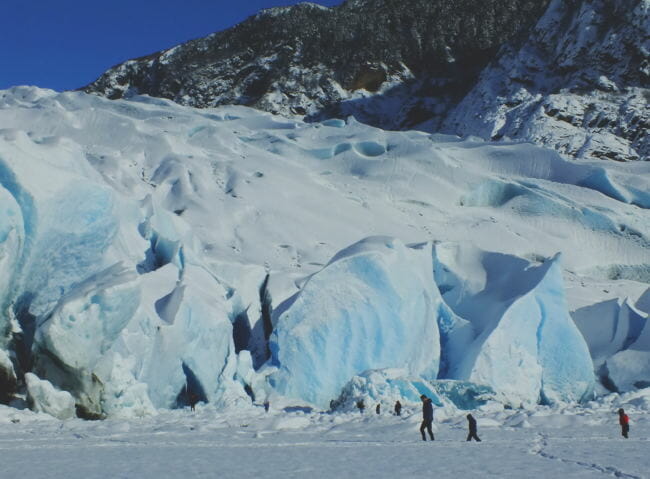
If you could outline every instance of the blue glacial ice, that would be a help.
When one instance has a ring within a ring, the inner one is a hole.
[[[619,392],[625,392],[640,388],[650,387],[650,322],[647,314],[630,305],[627,301],[623,301],[618,317],[622,325],[621,329],[626,330],[625,326],[627,322],[627,333],[625,341],[619,351],[607,358],[602,369],[602,373],[607,380],[607,386]]]
[[[370,238],[354,245],[336,255],[326,267],[311,278],[300,292],[279,308],[275,318],[276,328],[271,340],[272,363],[280,369],[272,377],[272,384],[281,393],[325,407],[352,377],[374,369],[401,368],[409,375],[427,380],[444,379],[467,381],[493,389],[502,401],[518,406],[589,399],[594,385],[593,365],[586,343],[569,314],[565,296],[559,255],[536,266],[518,257],[482,251],[470,245],[449,244],[406,246],[390,238]]]
[[[438,376],[440,350],[438,329],[435,318],[441,299],[432,281],[431,244],[410,248],[393,238],[373,237],[355,244],[337,254],[328,265],[310,279],[288,305],[281,305],[274,319],[275,330],[271,338],[272,363],[280,369],[270,379],[277,391],[290,397],[299,398],[323,407],[339,395],[341,389],[351,377],[366,370],[395,367],[403,368],[413,375],[434,379]]]
[[[447,244],[436,247],[436,279],[446,301],[458,316],[469,322],[475,339],[468,341],[467,324],[462,324],[445,337],[442,345],[443,357],[450,357],[450,366],[445,372],[446,378],[466,380],[492,387],[503,400],[517,406],[564,401],[578,401],[588,399],[592,393],[594,384],[593,365],[587,345],[569,314],[565,296],[559,255],[538,265],[534,265],[514,256],[483,252],[468,245],[455,245]]]
[[[439,407],[444,405],[443,399],[438,393],[430,381],[425,380],[417,376],[410,376],[407,370],[396,368],[386,368],[388,369],[368,370],[354,376],[342,388],[340,396],[335,399],[331,405],[338,410],[355,410],[358,401],[362,399],[369,408],[376,403],[382,403],[386,409],[391,410],[394,404],[398,400],[405,405],[418,405],[422,402],[419,397],[423,394],[432,399],[433,404]]]
[[[626,300],[612,299],[581,308],[573,312],[572,316],[588,345],[596,370],[600,368],[606,360],[620,351],[628,349],[632,343],[635,343],[640,336],[647,320],[645,314],[637,310]]]
[[[449,380],[426,380],[419,377],[411,376],[403,369],[392,368],[388,369],[366,371],[353,377],[343,388],[340,397],[331,405],[338,410],[354,410],[359,399],[363,400],[369,406],[380,402],[386,410],[391,411],[396,401],[400,401],[404,405],[419,408],[421,404],[420,396],[424,394],[432,399],[433,404],[438,407],[453,406],[458,409],[467,410],[475,409],[496,398],[494,391],[490,387],[476,384],[467,381]]]
[[[402,376],[382,379],[390,392],[416,400],[419,393],[462,396],[465,383],[489,388],[514,405],[588,398],[594,378],[588,345],[598,366],[603,366],[615,388],[625,390],[646,384],[650,343],[647,316],[620,305],[607,309],[599,327],[583,329],[584,341],[568,315],[558,258],[539,263],[452,243],[407,246],[389,237],[366,239],[340,252],[327,266],[297,287],[301,291],[275,308],[268,366],[269,309],[295,292],[297,268],[321,266],[321,253],[357,234],[385,229],[372,222],[384,220],[382,202],[364,201],[360,216],[345,216],[348,223],[371,212],[375,219],[343,234],[315,231],[289,199],[276,219],[257,204],[291,184],[269,181],[287,165],[268,161],[271,148],[283,148],[291,164],[306,151],[316,152],[318,176],[334,186],[342,170],[365,182],[370,167],[384,183],[385,166],[396,158],[392,146],[404,147],[405,156],[428,155],[419,169],[394,170],[390,181],[409,176],[408,190],[421,172],[454,173],[443,181],[463,183],[435,195],[464,197],[459,220],[474,222],[481,207],[500,214],[513,205],[528,218],[551,211],[599,238],[627,238],[620,249],[639,248],[632,258],[643,258],[644,224],[632,207],[618,211],[621,202],[643,207],[649,204],[644,182],[622,167],[577,165],[528,146],[513,145],[508,156],[496,145],[475,154],[460,144],[457,158],[418,134],[370,133],[353,121],[328,120],[321,129],[329,136],[307,142],[314,130],[308,125],[275,121],[241,109],[240,128],[259,133],[273,144],[290,128],[292,138],[271,146],[248,144],[218,122],[240,121],[226,113],[205,115],[159,100],[141,98],[133,102],[112,102],[92,96],[19,88],[4,95],[0,136],[0,359],[0,377],[7,376],[15,393],[27,371],[72,394],[77,406],[91,415],[139,415],[186,404],[188,389],[214,404],[251,403],[244,387],[260,398],[272,393],[265,376],[278,392],[326,407],[350,380],[384,368],[401,368]],[[264,264],[267,247],[259,234],[284,229],[297,239],[290,269],[281,259]],[[411,213],[434,205],[409,197],[399,208]],[[433,218],[446,218],[454,199],[443,198]],[[316,199],[309,218],[335,207]],[[456,175],[461,158],[471,171],[470,180]],[[172,131],[159,132],[178,123],[187,142]],[[521,161],[521,151],[536,153],[536,161]],[[480,231],[502,233],[503,221]],[[448,238],[459,238],[457,226],[443,222],[450,230]],[[539,241],[518,250],[542,251]],[[400,235],[401,220],[385,230]],[[285,225],[306,223],[305,233]],[[284,223],[281,216],[296,214],[296,222]],[[319,235],[327,236],[316,247],[308,246]],[[233,341],[233,321],[241,328]],[[169,123],[167,107],[178,119]],[[599,335],[601,325],[612,335]],[[421,232],[404,234],[414,240]],[[389,200],[390,209],[401,202]]]
[[[30,162],[0,160],[0,297],[2,330],[18,333],[20,353],[14,362],[17,370],[4,372],[19,375],[32,371],[58,388],[72,393],[79,411],[90,417],[151,414],[157,408],[169,408],[179,404],[181,393],[192,379],[206,401],[218,401],[229,387],[229,396],[247,396],[236,385],[235,376],[237,363],[232,340],[231,308],[227,289],[209,270],[193,249],[198,245],[187,224],[150,197],[142,201],[128,200],[94,179],[96,174],[86,163],[74,161],[74,150],[69,163],[55,166],[39,158],[30,158]],[[6,348],[12,336],[0,338],[0,349]],[[31,141],[19,135],[17,141]]]

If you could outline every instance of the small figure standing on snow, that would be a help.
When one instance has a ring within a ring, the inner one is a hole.
[[[195,411],[195,407],[198,402],[199,402],[199,398],[197,394],[193,392],[190,392],[189,395],[189,399],[190,407],[191,411]]]
[[[426,429],[430,437],[431,441],[435,440],[432,430],[433,412],[432,400],[425,395],[421,395],[420,397],[423,403],[423,410],[422,408],[423,420],[420,429],[423,441],[426,441],[425,430]]]
[[[362,400],[358,400],[360,401],[357,401],[356,405],[359,410],[361,414],[363,414],[365,407],[364,401]]]
[[[398,416],[401,416],[401,412],[402,406],[399,400],[397,400],[394,407],[395,414]]]
[[[467,441],[471,441],[471,439],[473,439],[478,442],[481,442],[481,440],[477,435],[477,423],[475,419],[471,414],[467,414],[466,419],[467,417],[469,432],[467,437]]]
[[[625,414],[624,409],[620,408],[618,411],[619,417],[619,423],[621,426],[621,432],[623,437],[627,439],[628,438],[629,428],[629,417]]]
[[[379,415],[380,413],[380,404],[377,404],[376,407],[376,414]]]
[[[265,402],[263,404],[265,411],[266,412],[270,411],[269,410],[270,404],[268,400],[265,400]]]

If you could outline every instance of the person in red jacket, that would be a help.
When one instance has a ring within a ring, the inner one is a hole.
[[[625,414],[624,409],[623,410],[622,408],[618,410],[619,418],[619,424],[621,425],[621,429],[622,435],[624,438],[628,438],[629,428],[629,417]]]

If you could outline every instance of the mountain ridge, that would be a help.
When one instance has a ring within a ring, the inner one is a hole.
[[[202,108],[228,104],[241,104],[284,116],[297,116],[314,121],[351,116],[373,126],[394,130],[417,129],[497,140],[505,137],[547,146],[570,158],[633,160],[650,158],[648,99],[650,79],[650,13],[650,0],[584,1],[475,1],[372,0],[348,1],[331,9],[310,3],[264,10],[232,28],[115,66],[82,90],[115,99],[143,94],[170,99],[180,104]]]

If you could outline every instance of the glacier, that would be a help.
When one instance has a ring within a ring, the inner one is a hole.
[[[240,107],[198,110],[145,96],[113,101],[78,92],[57,93],[32,87],[0,91],[0,401],[18,405],[27,392],[28,373],[74,398],[76,413],[87,418],[147,416],[168,408],[184,408],[192,397],[224,409],[282,397],[324,409],[355,378],[376,370],[400,369],[406,382],[468,384],[491,389],[500,401],[515,406],[583,400],[604,388],[626,391],[645,386],[649,374],[646,362],[650,235],[648,163],[569,162],[552,151],[519,142],[487,143],[480,139],[379,130],[349,118],[309,124]],[[600,304],[621,305],[625,300],[630,313],[618,307],[598,309]],[[611,340],[598,332],[619,327]]]
[[[356,405],[359,400],[363,400],[369,407],[378,402],[386,411],[392,411],[396,400],[415,408],[421,407],[421,401],[420,396],[423,394],[430,398],[435,406],[442,408],[457,408],[463,410],[470,410],[479,408],[496,399],[495,392],[488,386],[475,384],[468,381],[452,380],[426,380],[420,377],[409,375],[408,370],[391,368],[378,370],[368,370],[354,377],[343,387],[340,396],[330,404],[336,410],[352,411],[356,409]]]
[[[434,312],[440,304],[440,298],[431,279],[432,271],[430,245],[419,248],[408,248],[397,240],[385,237],[377,237],[364,240],[339,252],[325,268],[311,277],[298,294],[276,310],[275,327],[271,340],[272,362],[280,370],[271,376],[272,386],[282,394],[303,399],[325,408],[351,377],[366,370],[396,367],[403,367],[411,374],[434,380],[438,375],[440,352],[439,334]]]
[[[476,250],[472,245],[452,245],[442,244],[435,251],[437,259],[436,278],[444,292],[443,296],[457,316],[449,325],[445,321],[446,342],[449,346],[449,367],[445,376],[452,379],[463,379],[490,386],[507,402],[516,407],[540,403],[551,404],[564,401],[584,401],[591,398],[594,387],[593,363],[586,342],[571,317],[565,295],[559,254],[536,265],[518,257]]]
[[[391,238],[369,238],[338,253],[327,266],[311,277],[298,294],[279,307],[271,340],[272,362],[279,370],[271,376],[272,385],[283,394],[326,407],[351,377],[374,369],[403,368],[406,375],[428,380],[445,379],[465,380],[494,389],[503,402],[516,406],[590,400],[594,387],[593,363],[586,343],[570,316],[565,296],[559,256],[535,265],[516,257],[480,251],[467,246],[426,244],[407,247]],[[434,278],[434,257],[436,270],[442,270]]]

